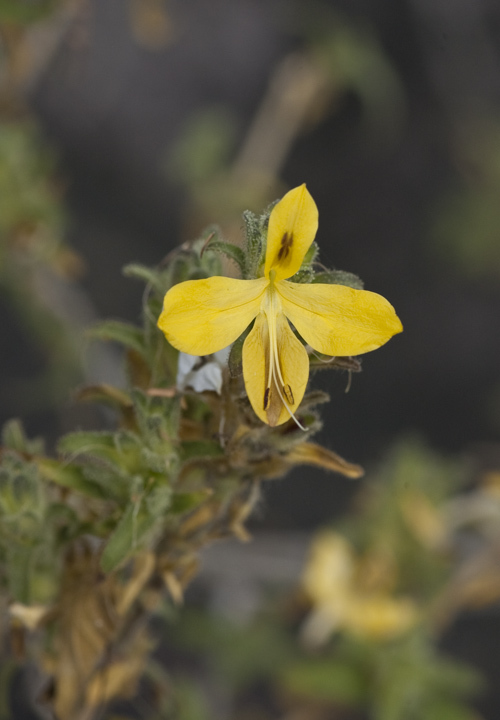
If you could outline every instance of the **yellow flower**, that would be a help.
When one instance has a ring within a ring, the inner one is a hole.
[[[326,641],[336,630],[343,630],[354,635],[374,640],[382,640],[395,637],[405,632],[417,622],[419,617],[418,609],[412,599],[407,597],[395,597],[382,587],[376,587],[367,592],[359,582],[361,561],[348,541],[340,535],[331,531],[324,531],[317,536],[312,545],[309,559],[302,578],[302,586],[312,604],[312,610],[307,619],[303,628],[303,634],[305,641],[312,645],[318,645]]]
[[[209,355],[233,343],[255,319],[253,327],[245,340],[243,348],[243,372],[246,390],[253,409],[262,421],[272,426],[282,424],[292,416],[303,398],[309,375],[309,358],[305,348],[290,326],[291,322],[306,343],[321,353],[333,356],[349,356],[375,350],[403,329],[393,307],[381,295],[340,285],[304,284],[287,281],[301,268],[305,255],[314,240],[318,225],[318,210],[305,184],[288,192],[273,209],[270,216],[263,278],[248,280],[220,277],[187,281],[174,286],[166,294],[158,325],[172,345],[183,352],[195,355]]]

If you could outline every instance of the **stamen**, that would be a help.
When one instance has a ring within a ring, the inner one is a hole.
[[[271,388],[269,387],[267,387],[265,391],[264,398],[264,403],[263,407],[264,411],[268,409],[270,397],[270,392]]]
[[[294,399],[291,387],[288,384],[283,386],[283,391],[289,403],[292,405],[294,404]]]
[[[269,363],[269,374],[268,387],[265,392],[271,389],[273,379],[277,391],[284,406],[291,417],[302,431],[306,431],[306,429],[298,420],[292,411],[290,405],[294,404],[293,394],[290,385],[285,383],[283,379],[280,367],[276,333],[276,321],[277,313],[274,308],[274,295],[271,291],[270,296],[271,311],[268,316],[269,338],[269,350],[270,354]]]
[[[274,376],[275,385],[281,400],[287,411],[299,428],[305,432],[306,428],[300,423],[295,415],[290,408],[288,403],[285,399],[277,381]]]

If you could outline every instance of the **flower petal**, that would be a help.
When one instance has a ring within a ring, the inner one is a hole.
[[[157,324],[172,345],[183,352],[195,355],[207,355],[220,350],[235,341],[258,313],[263,293],[269,282],[264,278],[253,280],[243,280],[216,276],[210,278],[187,281],[173,286],[165,296],[163,309]]]
[[[383,297],[375,293],[339,285],[313,284],[303,284],[281,281],[274,286],[281,296],[283,311],[306,342],[319,352],[334,356],[345,356],[361,354],[378,348],[403,329],[392,305]]]
[[[305,255],[314,240],[318,226],[318,211],[315,203],[304,184],[288,192],[272,210],[269,220],[265,266],[265,276],[269,277],[270,270],[276,270],[276,280],[292,277],[300,268]]]
[[[269,353],[269,335],[266,315],[259,313],[252,329],[245,339],[242,352],[244,381],[247,394],[253,409],[259,419],[266,423],[268,422],[267,415],[264,409],[264,400],[267,380]]]
[[[284,315],[280,313],[274,318],[268,318],[264,313],[260,313],[243,346],[243,373],[247,394],[255,412],[262,421],[272,426],[280,425],[290,419],[302,400],[307,384],[309,373],[309,360],[305,348],[292,331]],[[271,362],[275,362],[275,373],[269,386],[269,370]],[[269,323],[274,320],[275,328],[269,327]],[[277,340],[273,349],[273,334]]]
[[[282,424],[290,418],[289,410],[294,413],[300,404],[306,389],[309,376],[309,359],[306,349],[293,332],[285,316],[281,313],[277,318],[277,336],[278,354],[283,386],[280,388],[288,404],[288,409],[283,405],[277,424]]]

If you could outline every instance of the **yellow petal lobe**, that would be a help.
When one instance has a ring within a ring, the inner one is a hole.
[[[307,384],[309,373],[309,360],[305,348],[292,331],[287,320],[282,313],[269,317],[263,312],[258,315],[254,326],[245,341],[243,348],[243,371],[246,390],[251,404],[257,416],[264,422],[272,426],[280,425],[290,419],[302,400]]]
[[[172,287],[165,296],[163,310],[158,321],[158,325],[170,343],[180,351],[195,355],[207,355],[227,347],[238,338],[258,313],[262,297],[268,282],[265,278],[245,280],[215,276],[205,279],[200,279],[183,282]]]
[[[306,389],[309,376],[309,359],[306,349],[293,332],[285,316],[281,313],[277,318],[276,328],[277,332],[277,346],[281,378],[277,378],[285,400],[287,405],[282,404],[280,414],[276,425],[282,424],[290,419],[290,412],[295,413],[303,398]]]
[[[314,240],[318,226],[318,211],[315,203],[304,184],[288,192],[272,210],[269,220],[265,266],[265,276],[269,277],[270,270],[274,270],[276,280],[288,278],[295,274],[300,268],[306,253]]]
[[[276,289],[281,297],[283,311],[306,342],[319,352],[334,356],[346,356],[360,354],[371,351],[383,345],[394,335],[402,331],[402,325],[391,304],[383,297],[375,293],[339,285],[315,284],[302,284],[283,281],[276,283]]]
[[[252,329],[245,340],[242,351],[243,373],[246,392],[255,413],[263,423],[268,423],[264,400],[266,392],[268,353],[269,355],[269,335],[266,315],[259,313]]]

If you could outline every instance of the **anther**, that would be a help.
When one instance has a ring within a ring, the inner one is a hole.
[[[292,390],[289,384],[287,384],[283,386],[283,392],[289,404],[292,405],[294,404],[294,399],[293,395]]]

